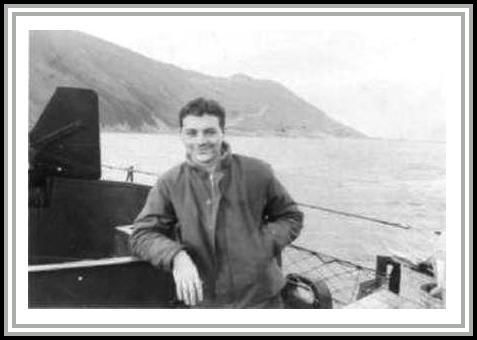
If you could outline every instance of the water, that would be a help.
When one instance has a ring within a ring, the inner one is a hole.
[[[267,137],[248,137],[228,136],[233,152],[261,158],[272,165],[276,174],[292,195],[296,201],[410,225],[415,228],[410,230],[394,229],[384,225],[305,208],[305,228],[296,243],[358,263],[374,266],[376,254],[385,255],[399,254],[413,261],[424,260],[443,244],[441,237],[435,235],[432,231],[445,229],[445,143],[437,143],[387,140],[370,140]],[[159,174],[184,160],[184,149],[177,135],[117,133],[101,133],[102,164],[124,167],[133,165],[138,169]],[[125,180],[125,172],[103,168],[103,179]],[[153,184],[156,178],[135,173],[135,182]]]

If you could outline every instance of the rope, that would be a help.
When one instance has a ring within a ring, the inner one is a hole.
[[[311,204],[297,202],[297,205],[311,209],[324,211],[330,213],[336,214],[349,217],[365,220],[385,225],[391,227],[408,230],[415,230],[425,232],[431,232],[436,235],[441,236],[442,232],[438,230],[431,230],[417,227],[406,224],[396,222],[392,222],[380,219],[373,217],[366,216],[359,214],[342,211]]]
[[[391,222],[379,219],[372,217],[368,217],[363,215],[352,213],[341,211],[320,206],[303,203],[296,203],[300,206],[306,207],[312,209],[319,210],[327,212],[341,215],[370,221],[390,226],[403,229],[408,229],[414,228],[409,225],[406,225],[401,223]]]
[[[328,255],[325,256],[330,258],[335,262],[339,263],[343,265],[347,265],[355,268],[359,270],[368,270],[374,272],[375,272],[375,269],[360,265],[357,264],[350,261],[345,260],[336,258],[327,254]],[[304,247],[299,246],[294,244],[290,244],[289,247],[295,249],[299,251],[305,252],[311,255],[316,257],[321,261],[326,264],[331,262],[332,261],[327,261],[323,259],[321,254],[318,252],[309,249]]]
[[[437,235],[441,235],[441,231],[435,230],[431,231],[427,229],[420,228],[406,224],[395,222],[388,221],[381,219],[376,218],[354,213],[347,212],[316,205],[306,203],[296,202],[297,205],[311,209],[323,211],[343,216],[359,219],[365,220],[384,225],[391,227],[408,230],[417,230],[425,232],[431,232]],[[108,165],[103,164],[102,166],[106,168],[117,170],[126,171],[128,174],[127,178],[132,179],[132,174],[137,173],[152,176],[158,176],[158,173],[149,172],[136,169],[132,166],[128,167],[119,167]]]

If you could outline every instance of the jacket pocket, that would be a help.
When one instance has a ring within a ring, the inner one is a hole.
[[[273,236],[267,228],[266,227],[262,229],[261,234],[264,249],[268,258],[274,258],[277,254],[278,251],[275,240],[274,240]]]

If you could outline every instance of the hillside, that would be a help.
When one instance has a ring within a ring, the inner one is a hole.
[[[334,120],[320,110],[303,100],[279,83],[267,80],[260,80],[241,74],[226,78],[214,77],[153,60],[124,48],[86,34],[74,31],[30,31],[30,96],[29,119],[30,128],[34,124],[57,86],[70,86],[94,89],[98,93],[100,100],[100,120],[103,129],[127,131],[146,131],[169,130],[178,126],[177,115],[179,108],[193,98],[202,96],[218,100],[226,109],[228,116],[227,125],[229,129],[245,133],[269,133],[311,135],[330,135],[344,137],[365,137],[361,133]]]

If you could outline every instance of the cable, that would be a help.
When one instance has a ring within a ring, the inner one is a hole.
[[[387,221],[385,220],[354,213],[347,212],[316,205],[306,203],[296,202],[297,205],[311,209],[323,211],[343,216],[365,220],[384,225],[391,227],[408,230],[416,230],[424,232],[431,232],[437,235],[441,235],[442,232],[437,230],[430,230],[413,226],[406,224],[395,222]],[[112,169],[125,171],[131,174],[136,173],[153,176],[158,176],[158,174],[156,173],[149,172],[136,169],[132,166],[128,167],[118,167],[102,164],[103,167]]]
[[[340,215],[359,219],[366,220],[392,227],[408,230],[417,230],[427,232],[431,232],[436,235],[440,235],[443,233],[437,230],[430,230],[413,226],[406,224],[388,221],[372,217],[366,216],[359,214],[346,212],[316,205],[312,205],[310,204],[297,202],[297,205],[305,207],[312,209],[319,210]]]

